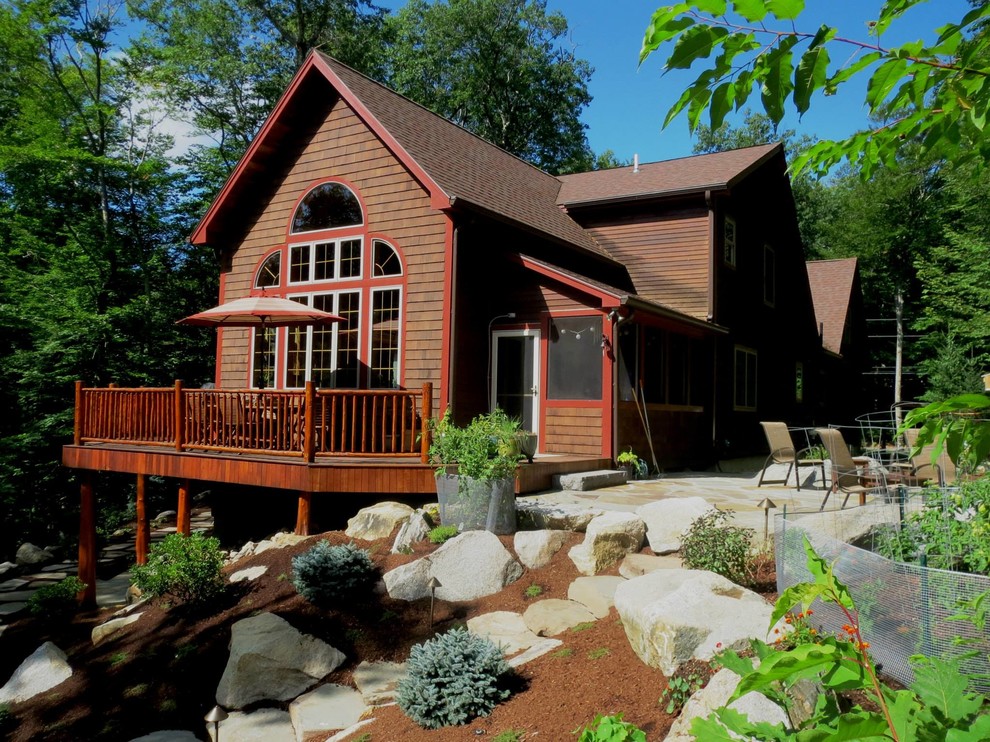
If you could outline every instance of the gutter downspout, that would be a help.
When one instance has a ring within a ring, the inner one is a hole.
[[[612,399],[612,455],[613,461],[618,454],[619,442],[618,414],[619,362],[620,346],[618,332],[619,326],[633,317],[636,310],[630,307],[629,315],[623,316],[615,309],[611,310],[608,316],[612,324],[611,331],[613,347]]]
[[[717,306],[716,297],[716,274],[719,263],[718,259],[716,219],[712,190],[705,190],[705,202],[708,209],[709,233],[709,239],[711,250],[708,283],[708,311],[707,318],[709,322],[715,322]],[[712,406],[711,439],[713,450],[716,454],[716,468],[718,468],[717,451],[717,427],[718,393],[719,386],[718,381],[718,338],[713,338],[712,373]]]

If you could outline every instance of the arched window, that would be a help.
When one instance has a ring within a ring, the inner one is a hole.
[[[256,274],[255,285],[256,288],[263,288],[278,287],[280,283],[281,252],[277,251],[268,256],[264,261]]]
[[[373,245],[373,277],[397,276],[402,275],[402,269],[401,262],[398,255],[392,246],[382,240],[374,240]]]
[[[291,233],[299,233],[359,225],[363,223],[363,217],[359,201],[352,191],[341,183],[329,182],[318,185],[308,192],[298,206],[292,220]]]

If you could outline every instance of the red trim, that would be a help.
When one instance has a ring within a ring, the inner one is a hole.
[[[548,312],[544,312],[541,317],[540,338],[540,378],[539,382],[540,408],[538,428],[538,448],[542,451],[546,451],[546,430],[547,416],[546,411],[550,405],[547,397],[548,381],[548,365],[549,331],[551,316]]]
[[[347,236],[350,229],[362,234],[367,229],[368,221],[368,210],[358,188],[348,180],[337,177],[325,177],[312,182],[309,186],[296,201],[291,211],[286,230],[286,240],[294,243],[311,241],[340,236]],[[296,233],[291,232],[292,224],[295,214],[301,203],[312,190],[325,183],[336,183],[347,187],[358,201],[362,214],[362,224],[344,226],[330,229]]]
[[[615,454],[613,450],[613,424],[615,419],[613,387],[614,382],[613,371],[615,367],[615,348],[614,323],[609,321],[606,316],[603,320],[603,335],[608,344],[606,350],[602,355],[603,370],[602,377],[602,441],[601,452],[603,457],[614,458]]]
[[[577,278],[561,272],[550,266],[522,255],[510,255],[509,259],[528,269],[550,278],[556,281],[602,301],[602,306],[607,308],[620,306],[621,302],[620,296],[596,287]]]
[[[452,341],[451,333],[452,329],[453,279],[453,246],[454,228],[453,219],[446,213],[446,221],[444,239],[444,266],[443,313],[441,344],[441,358],[440,369],[441,377],[439,395],[439,405],[436,413],[438,417],[443,415],[451,401],[449,397],[449,389]]]
[[[218,388],[222,386],[222,358],[223,328],[217,328],[216,349],[215,372],[214,385]],[[229,273],[220,273],[219,288],[219,297],[218,304],[223,304],[225,300],[226,287],[226,283]]]

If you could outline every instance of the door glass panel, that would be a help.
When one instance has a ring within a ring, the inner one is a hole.
[[[535,336],[500,336],[496,338],[497,346],[497,356],[495,404],[513,418],[520,420],[522,429],[535,430],[534,407],[536,388],[534,376],[537,344]]]

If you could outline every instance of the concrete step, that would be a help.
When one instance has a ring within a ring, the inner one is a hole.
[[[575,491],[585,491],[624,484],[627,480],[627,472],[623,470],[597,470],[596,471],[569,473],[554,476],[554,484],[561,489]]]

